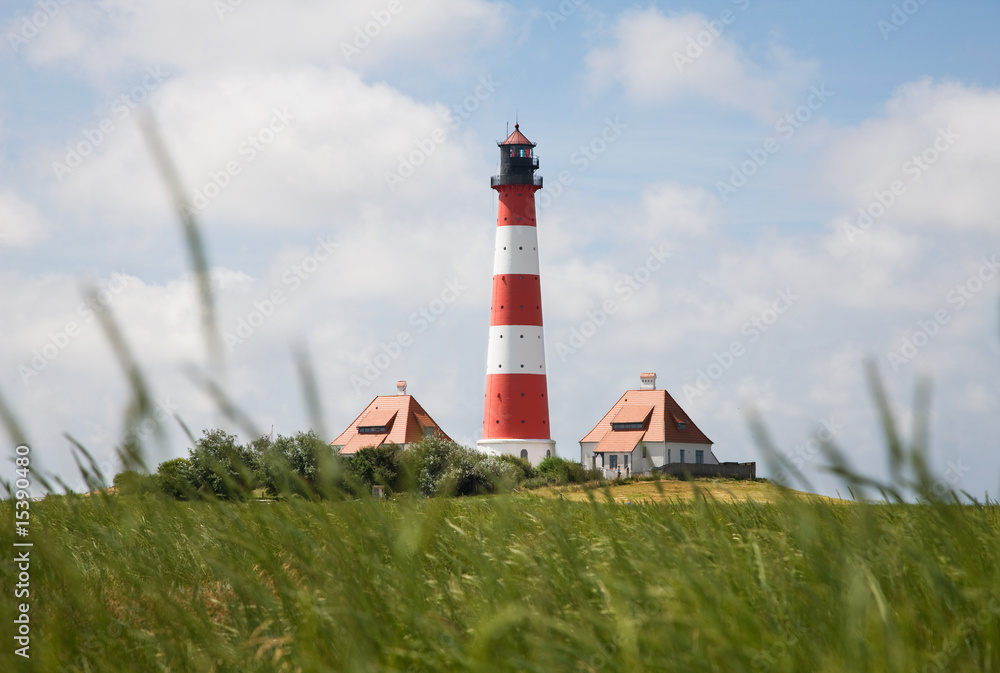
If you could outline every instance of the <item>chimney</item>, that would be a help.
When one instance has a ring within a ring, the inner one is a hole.
[[[396,383],[397,389],[401,395],[405,395],[406,393],[407,384],[405,380],[401,380]]]
[[[641,386],[640,384],[640,389],[655,389],[656,379],[656,373],[641,373],[640,376]]]

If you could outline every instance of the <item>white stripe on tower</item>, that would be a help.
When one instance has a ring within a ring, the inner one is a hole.
[[[537,248],[537,228],[533,226],[498,226],[497,230],[494,266],[494,275],[513,274],[522,274],[539,275],[539,268]]]

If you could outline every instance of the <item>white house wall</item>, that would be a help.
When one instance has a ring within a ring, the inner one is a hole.
[[[697,460],[695,451],[700,450],[705,451],[703,464],[719,464],[719,460],[715,457],[710,444],[690,443],[672,443],[640,441],[630,457],[630,463],[633,473],[646,473],[655,467],[661,467],[668,462],[673,463],[680,463],[680,449],[685,451],[684,463],[694,464]],[[589,468],[593,467],[602,468],[600,455],[594,461],[594,451],[598,442],[581,442],[581,462],[584,467]],[[647,456],[643,457],[643,447]],[[608,465],[606,457],[604,467]]]

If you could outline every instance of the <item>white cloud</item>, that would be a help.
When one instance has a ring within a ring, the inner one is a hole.
[[[50,225],[33,204],[25,201],[12,191],[0,191],[0,248],[7,247],[28,247],[37,242],[47,238]]]
[[[151,103],[166,142],[190,194],[206,222],[237,221],[242,224],[286,229],[325,226],[341,227],[375,213],[432,212],[454,207],[430,196],[438,187],[454,194],[472,189],[471,169],[464,141],[446,122],[444,106],[421,104],[386,86],[364,84],[357,75],[337,65],[328,69],[305,66],[280,70],[209,75],[183,75],[165,81],[155,92]],[[168,212],[164,189],[131,113],[77,168],[53,183],[52,200],[92,215],[101,213],[95,222],[133,227],[137,223],[160,224]],[[64,145],[78,146],[99,126],[97,119],[78,134],[39,153],[50,173],[72,164]]]
[[[683,236],[697,236],[709,233],[717,224],[721,215],[718,199],[701,188],[689,187],[668,181],[646,187],[642,197],[643,206],[647,217],[645,223],[648,235],[658,238],[662,237],[671,238]]]
[[[645,10],[625,12],[614,29],[615,44],[611,47],[594,50],[587,57],[592,85],[599,88],[615,82],[620,83],[631,98],[640,102],[673,101],[695,96],[749,111],[769,120],[780,106],[784,88],[789,85],[799,86],[812,69],[812,65],[795,63],[785,50],[771,46],[777,72],[769,75],[746,57],[727,32],[727,24],[698,13],[688,13],[665,16],[654,7]],[[729,24],[739,21],[740,10],[728,9]]]
[[[503,23],[501,7],[482,0],[363,0],[359,2],[329,2],[322,0],[291,0],[263,3],[241,2],[229,12],[216,9],[237,3],[189,0],[105,0],[99,3],[73,3],[67,6],[23,49],[36,63],[66,65],[86,72],[97,81],[104,81],[108,74],[133,68],[135,63],[156,63],[173,70],[198,72],[234,66],[281,67],[291,63],[348,64],[359,68],[406,56],[407,61],[437,61],[462,54],[471,41],[481,43],[495,37]],[[363,44],[348,61],[343,45]],[[400,8],[395,12],[389,11],[389,5]]]
[[[872,219],[871,234],[895,226],[903,228],[1000,231],[997,215],[1000,210],[1000,133],[1000,91],[925,80],[901,86],[887,103],[884,116],[868,120],[855,127],[832,131],[827,141],[830,149],[826,161],[826,181],[837,197],[851,208],[838,228],[849,222],[858,226],[861,208],[879,216]],[[897,194],[891,194],[894,181],[898,185]]]

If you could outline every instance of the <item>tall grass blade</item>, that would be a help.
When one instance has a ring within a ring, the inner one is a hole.
[[[154,415],[153,399],[141,369],[116,321],[110,306],[97,313],[99,322],[111,346],[116,359],[129,385],[131,396],[125,415],[125,439],[117,452],[126,470],[136,469],[145,470],[144,450],[139,439],[142,422]],[[89,302],[98,302],[96,289],[91,286],[85,286],[84,294]],[[163,431],[159,424],[154,424],[156,434],[162,441]]]
[[[205,246],[195,214],[195,211],[188,197],[175,165],[164,143],[155,119],[150,111],[145,110],[140,117],[140,122],[145,138],[172,199],[183,230],[185,241],[194,273],[197,280],[201,308],[202,326],[209,363],[213,371],[220,372],[223,360],[222,343],[217,325],[215,304]]]
[[[247,414],[241,410],[220,385],[208,375],[199,372],[196,368],[191,367],[186,369],[186,373],[191,381],[203,389],[211,397],[222,414],[241,428],[248,437],[257,438],[262,436],[257,426]]]
[[[305,402],[312,428],[322,439],[327,437],[322,415],[322,405],[317,381],[308,348],[303,342],[293,348],[293,355]]]

